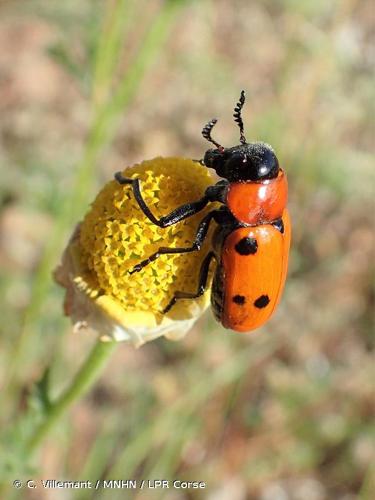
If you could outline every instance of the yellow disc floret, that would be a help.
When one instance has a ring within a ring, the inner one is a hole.
[[[80,227],[81,261],[86,281],[100,294],[114,298],[127,311],[148,311],[158,316],[177,290],[196,292],[200,265],[210,246],[210,234],[200,251],[182,254],[163,255],[140,271],[133,274],[128,273],[134,266],[155,252],[161,247],[188,247],[192,245],[199,222],[212,207],[208,207],[196,215],[167,228],[161,228],[153,224],[141,211],[134,197],[131,185],[121,185],[115,179],[107,184],[97,196]],[[143,197],[147,205],[158,219],[181,205],[201,198],[205,190],[213,181],[207,169],[198,163],[191,160],[179,158],[156,158],[124,170],[123,175],[129,178],[139,178]]]

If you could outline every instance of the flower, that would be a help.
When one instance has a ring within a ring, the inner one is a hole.
[[[158,250],[160,246],[173,247],[187,247],[192,245],[199,222],[212,207],[207,207],[198,214],[166,228],[157,227],[141,211],[134,197],[131,185],[121,185],[113,179],[100,191],[84,219],[77,227],[63,255],[61,264],[55,272],[55,280],[66,288],[65,311],[72,319],[75,331],[92,330],[98,332],[102,339],[127,340],[137,346],[162,335],[172,339],[179,339],[187,332],[209,304],[209,291],[198,299],[180,300],[165,316],[162,312],[177,290],[196,292],[200,265],[210,246],[210,234],[199,252],[163,255],[135,274],[128,273],[134,266]],[[157,219],[183,204],[201,198],[206,188],[213,182],[207,169],[198,163],[188,159],[159,157],[128,168],[122,174],[127,177],[140,179],[142,195]]]

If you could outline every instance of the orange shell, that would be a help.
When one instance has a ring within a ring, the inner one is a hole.
[[[287,202],[288,189],[286,177],[281,168],[278,175],[275,179],[270,179],[260,182],[254,182],[232,183],[229,185],[226,202],[229,209],[236,219],[243,223],[254,225],[275,220],[281,217]]]
[[[264,324],[271,316],[280,300],[286,279],[291,232],[289,213],[285,209],[283,215],[284,230],[283,234],[271,224],[260,225],[255,227],[245,227],[237,229],[228,235],[223,246],[221,264],[223,268],[224,282],[224,299],[222,316],[221,320],[224,327],[240,332],[246,332],[257,328]],[[234,247],[244,238],[255,238],[257,242],[257,248],[256,253],[249,255],[240,255]],[[256,307],[255,302],[263,297],[268,297],[269,303],[262,307]],[[241,299],[242,303],[238,303]]]

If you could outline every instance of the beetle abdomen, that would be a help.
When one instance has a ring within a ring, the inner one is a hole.
[[[284,233],[271,224],[265,224],[253,227],[243,227],[235,230],[229,234],[223,243],[220,266],[223,295],[220,320],[224,327],[241,332],[250,331],[264,324],[271,316],[279,302],[286,278],[290,238],[290,221],[288,211],[284,209],[283,218]],[[217,288],[214,295],[218,298]],[[216,280],[216,289],[220,284]]]

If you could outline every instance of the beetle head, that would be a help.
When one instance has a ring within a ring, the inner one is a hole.
[[[241,144],[230,148],[225,148],[222,146],[211,137],[211,132],[217,121],[215,118],[206,124],[202,131],[202,136],[217,147],[214,149],[209,149],[204,156],[203,162],[206,166],[215,170],[219,176],[227,179],[231,182],[250,181],[258,181],[277,177],[279,170],[279,165],[278,160],[271,146],[261,142],[247,143],[245,136],[241,112],[245,99],[245,93],[242,91],[238,102],[234,110],[234,118],[240,129],[240,140]]]
[[[209,149],[204,156],[204,164],[208,167],[214,169],[219,176],[227,179],[231,182],[248,181],[256,181],[274,178],[278,176],[279,166],[278,160],[272,148],[267,144],[259,142],[247,143],[229,148],[217,149]]]

